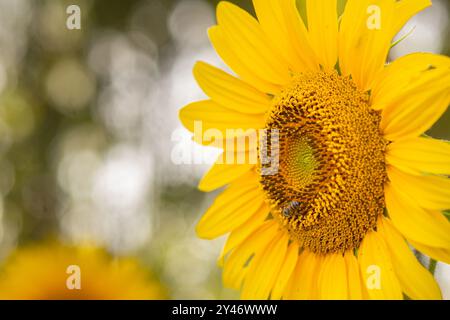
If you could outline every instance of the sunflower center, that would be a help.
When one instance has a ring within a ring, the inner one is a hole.
[[[314,171],[318,168],[318,163],[316,158],[314,155],[314,150],[306,137],[300,134],[292,137],[286,142],[285,158],[286,156],[285,163],[286,164],[285,177],[286,181],[300,189],[305,187],[312,183],[314,175]]]
[[[275,174],[261,176],[261,184],[273,208],[273,215],[290,234],[292,239],[314,252],[319,253],[342,252],[351,249],[358,248],[366,233],[376,227],[377,217],[384,212],[384,184],[387,178],[384,153],[386,144],[379,130],[380,114],[369,107],[369,96],[358,90],[351,80],[332,72],[319,72],[296,75],[293,83],[274,99],[273,107],[267,118],[266,125],[268,135],[277,132],[278,140],[267,139],[268,150],[276,150],[280,162]],[[261,160],[260,168],[266,166]]]

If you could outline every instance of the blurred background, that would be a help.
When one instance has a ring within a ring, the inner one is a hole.
[[[215,195],[197,192],[196,184],[209,165],[175,165],[172,160],[184,151],[195,159],[214,160],[217,151],[194,145],[178,120],[178,110],[186,104],[204,97],[194,80],[191,71],[196,60],[203,60],[219,66],[224,66],[209,45],[206,29],[215,23],[215,6],[218,1],[191,0],[0,0],[0,263],[18,246],[55,238],[72,245],[89,240],[105,248],[115,256],[134,256],[154,271],[169,288],[170,296],[175,299],[213,299],[238,298],[238,293],[222,288],[220,270],[215,263],[224,239],[205,241],[197,238],[194,229],[196,223]],[[414,50],[450,54],[450,0],[434,0],[434,6],[420,14],[407,24],[400,34],[413,33],[392,50],[391,60]],[[71,3],[81,7],[81,30],[67,30],[66,25],[66,9]],[[429,131],[433,137],[450,139],[450,111]],[[436,274],[443,287],[445,297],[450,299],[450,266],[438,264]],[[252,12],[250,0],[235,0],[238,4]],[[303,1],[299,1],[299,8],[305,7]]]

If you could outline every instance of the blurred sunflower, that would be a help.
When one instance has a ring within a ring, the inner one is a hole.
[[[409,245],[435,259],[450,263],[450,224],[442,212],[450,206],[450,144],[423,135],[446,110],[450,102],[450,57],[423,53],[410,54],[385,66],[392,39],[411,16],[432,4],[429,0],[348,0],[343,15],[338,17],[336,0],[306,0],[306,23],[300,16],[295,0],[253,0],[257,19],[231,3],[221,2],[217,9],[218,24],[209,30],[210,39],[217,52],[237,75],[233,76],[203,62],[196,63],[194,74],[199,84],[210,99],[193,103],[181,109],[180,118],[185,127],[194,132],[194,140],[203,141],[200,135],[212,128],[222,134],[223,139],[215,139],[211,145],[225,146],[222,156],[201,181],[199,187],[202,191],[211,191],[229,184],[198,223],[197,232],[200,237],[211,239],[230,233],[219,261],[223,264],[223,279],[226,286],[241,290],[242,299],[401,299],[405,296],[415,299],[441,299],[440,290],[431,273],[418,262]],[[266,138],[257,145],[245,144],[245,151],[228,147],[248,129],[266,129]],[[259,155],[257,163],[224,164],[224,155],[238,156],[237,152]],[[277,171],[267,173],[267,159],[260,156],[263,149],[274,150],[271,159],[278,159]],[[201,120],[202,132],[194,125]]]
[[[53,244],[39,245],[19,249],[10,256],[0,271],[0,299],[7,300],[105,300],[130,299],[145,300],[162,299],[166,298],[165,290],[162,285],[149,275],[135,260],[122,258],[118,259],[113,259],[102,250],[91,247],[70,247],[52,243]]]

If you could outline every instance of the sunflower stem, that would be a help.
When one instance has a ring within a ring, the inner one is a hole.
[[[437,264],[437,261],[433,259],[430,258],[430,260],[429,264],[428,269],[431,273],[432,274],[434,275],[435,273],[436,268]]]

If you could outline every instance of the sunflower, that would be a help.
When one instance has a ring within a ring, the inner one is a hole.
[[[140,300],[153,299],[164,299],[166,296],[164,287],[154,279],[134,260],[126,258],[113,259],[102,250],[94,247],[70,247],[52,243],[43,245],[36,245],[18,249],[9,257],[0,271],[0,299],[5,300],[96,300],[136,299]]]
[[[230,74],[201,61],[194,66],[194,77],[210,99],[189,104],[179,112],[183,126],[194,132],[194,141],[223,148],[223,153],[202,179],[198,187],[205,193],[226,186],[196,226],[199,237],[210,239],[229,234],[219,261],[223,268],[224,286],[241,290],[242,299],[441,299],[440,289],[433,276],[415,257],[412,247],[434,259],[450,263],[450,224],[443,212],[450,207],[450,143],[423,135],[446,111],[450,101],[450,58],[429,53],[414,53],[387,64],[387,57],[394,37],[411,17],[431,4],[430,0],[347,0],[342,16],[338,17],[337,0],[306,0],[306,17],[302,18],[294,0],[253,0],[256,18],[231,3],[221,1],[217,8],[218,25],[209,28],[209,37],[216,51],[235,74]],[[233,146],[251,130],[263,130],[256,144],[244,142],[239,149]],[[270,149],[270,164],[262,151]],[[258,161],[248,161],[256,153]],[[275,170],[266,170],[276,162]],[[242,155],[247,161],[236,161]]]

